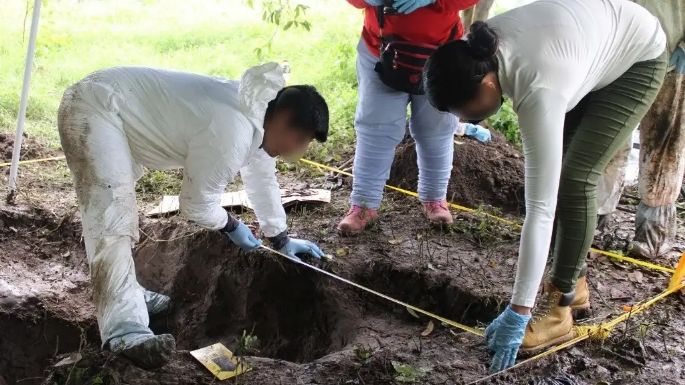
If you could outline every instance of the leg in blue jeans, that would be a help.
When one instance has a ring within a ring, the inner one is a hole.
[[[355,124],[357,136],[355,153],[353,190],[351,200],[353,205],[374,209],[379,209],[383,194],[383,187],[388,179],[396,147],[405,135],[407,105],[411,100],[411,132],[416,141],[419,172],[419,195],[421,202],[445,200],[452,165],[453,153],[453,134],[458,120],[450,114],[440,112],[432,107],[425,96],[411,95],[393,89],[382,83],[374,69],[377,58],[370,53],[364,43],[358,44],[357,70],[359,86],[359,99],[356,113]]]
[[[411,108],[412,114],[410,124],[411,133],[416,142],[416,146],[419,174],[418,191],[419,197],[422,202],[445,200],[452,167],[454,145],[453,141],[454,133],[458,120],[453,114],[441,112],[432,107],[424,95],[411,95]]]
[[[382,83],[374,69],[375,64],[378,59],[369,52],[363,41],[360,42],[357,49],[357,72],[359,87],[358,92],[359,96],[355,119],[355,126],[357,135],[354,165],[353,191],[351,197],[351,204],[358,206],[373,209],[379,208],[382,199],[384,186],[389,176],[390,170],[394,157],[395,149],[404,137],[406,125],[406,114],[409,97],[407,93],[394,90]]]

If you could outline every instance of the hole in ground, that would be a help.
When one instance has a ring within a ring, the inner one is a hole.
[[[183,255],[169,257],[181,266],[175,274],[170,292],[176,304],[172,317],[152,324],[155,332],[170,331],[176,336],[178,348],[194,349],[221,341],[234,352],[244,345],[243,333],[258,337],[257,349],[243,353],[298,362],[308,362],[344,348],[355,333],[355,327],[361,320],[360,306],[353,293],[327,278],[307,269],[263,253],[243,254],[227,244],[222,238],[215,238],[212,234],[189,238],[182,247],[168,247],[165,251],[173,254],[181,251]],[[146,250],[139,250],[137,258],[147,254]],[[157,259],[167,259],[168,255],[157,255]],[[145,271],[139,277],[150,276]],[[160,277],[169,273],[159,273]]]
[[[228,269],[220,275],[212,306],[207,313],[206,328],[208,336],[220,338],[228,333],[237,335],[243,331],[260,337],[259,354],[297,362],[307,362],[323,356],[330,352],[342,348],[344,341],[334,342],[332,336],[339,324],[340,316],[336,304],[328,299],[326,293],[326,283],[315,273],[285,263],[281,266],[271,259],[264,259],[251,269]]]
[[[94,330],[91,328],[86,332],[78,325],[45,314],[42,318],[32,319],[20,318],[20,314],[0,314],[0,329],[2,333],[0,340],[0,384],[12,385],[16,384],[27,385],[42,384],[44,377],[44,370],[52,358],[59,354],[74,351],[78,351],[82,338],[86,338],[86,333],[88,338],[95,339]]]
[[[415,267],[399,265],[390,261],[377,260],[365,269],[361,269],[356,276],[357,282],[413,305],[460,323],[472,326],[491,322],[501,310],[501,301],[496,298],[477,295],[478,291],[477,287],[458,286],[447,273],[431,273],[417,271]],[[369,295],[368,300],[377,308],[388,309],[391,305],[395,312],[404,313],[405,317],[411,317],[406,310],[382,300]]]
[[[234,351],[241,345],[240,340],[243,332],[259,337],[258,351],[245,354],[301,362],[309,362],[328,354],[348,348],[369,328],[362,316],[369,312],[380,315],[375,319],[398,318],[408,323],[414,320],[404,309],[307,269],[265,253],[244,254],[231,246],[221,237],[210,233],[201,233],[175,242],[146,245],[138,250],[136,258],[141,282],[144,286],[170,294],[176,303],[173,315],[153,325],[155,332],[170,332],[176,336],[178,348],[191,350],[221,342]],[[477,295],[476,286],[459,287],[446,273],[417,272],[414,267],[397,265],[391,261],[377,261],[371,266],[353,266],[351,275],[360,283],[407,302],[468,325],[491,321],[498,313],[499,305],[496,299]],[[390,321],[386,326],[374,325],[375,329],[391,335],[395,331]],[[174,233],[166,233],[165,238],[172,237]]]

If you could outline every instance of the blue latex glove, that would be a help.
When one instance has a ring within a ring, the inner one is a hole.
[[[670,65],[674,66],[677,73],[681,74],[685,74],[685,49],[681,46],[674,51],[671,57],[670,61]]]
[[[531,317],[530,315],[520,315],[514,311],[508,306],[487,328],[485,334],[488,348],[494,355],[490,368],[490,373],[496,373],[514,365],[516,360],[517,354],[524,337],[526,327]]]
[[[317,245],[312,242],[306,240],[291,238],[289,238],[288,242],[278,251],[293,258],[299,259],[296,254],[308,254],[318,259],[324,256],[323,252]]]
[[[491,134],[490,130],[479,125],[475,125],[470,123],[464,123],[465,131],[465,135],[472,137],[476,139],[482,143],[488,143],[491,139]]]
[[[233,243],[245,250],[253,250],[257,248],[262,244],[261,240],[257,239],[249,228],[243,223],[239,222],[237,226],[233,231],[229,232],[223,232]]]
[[[393,8],[400,13],[407,14],[411,13],[420,8],[433,4],[436,0],[395,0],[393,4]]]
[[[365,0],[366,3],[371,6],[380,6],[384,5],[384,0]]]

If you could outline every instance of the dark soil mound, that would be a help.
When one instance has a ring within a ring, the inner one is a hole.
[[[447,199],[452,202],[475,208],[481,205],[488,205],[498,207],[509,212],[521,212],[524,207],[524,178],[523,156],[518,150],[506,141],[502,135],[493,132],[493,139],[491,143],[485,144],[466,138],[458,140],[455,150],[452,173],[447,195]],[[390,176],[389,184],[416,191],[418,179],[417,159],[414,142],[410,142],[399,147],[396,153],[396,158]]]
[[[35,139],[31,138],[24,134],[24,138],[22,142],[21,153],[21,160],[34,159],[45,157],[54,156],[56,152],[51,150],[39,142]],[[12,157],[14,142],[14,133],[0,133],[0,162],[9,162]]]

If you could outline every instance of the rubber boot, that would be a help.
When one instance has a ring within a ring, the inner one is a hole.
[[[157,315],[166,314],[170,312],[171,308],[171,298],[163,294],[144,289],[144,298],[147,308],[148,314],[152,316]]]
[[[453,218],[451,213],[449,210],[447,202],[444,200],[439,201],[431,201],[422,203],[423,209],[424,214],[430,223],[435,226],[449,225],[453,223]]]
[[[574,319],[578,319],[585,318],[589,315],[590,306],[590,295],[586,275],[578,278],[575,289],[575,296],[570,306],[572,313]]]
[[[144,335],[139,338],[129,338],[123,337],[116,343],[110,343],[110,348],[114,353],[119,353],[128,358],[137,366],[147,370],[157,369],[163,366],[168,362],[175,351],[175,340],[173,336],[169,334],[164,334],[160,335]]]
[[[575,337],[573,329],[573,319],[570,305],[573,301],[575,296],[575,292],[563,293],[550,283],[544,284],[543,294],[541,300],[534,311],[532,319],[528,324],[521,348],[521,352],[531,354],[547,348],[551,346],[563,343]]]
[[[357,235],[361,233],[378,219],[378,210],[365,208],[359,206],[353,205],[346,215],[337,226],[340,233],[345,236]]]

